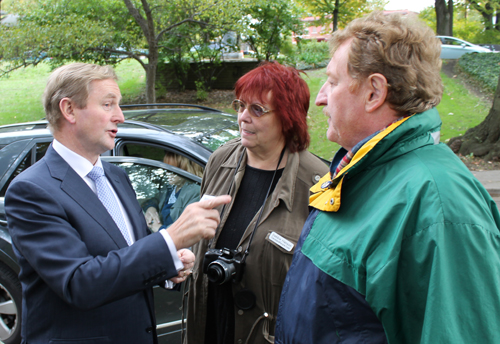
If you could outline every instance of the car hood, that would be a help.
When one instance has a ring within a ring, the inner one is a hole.
[[[141,121],[170,132],[188,137],[202,144],[211,150],[214,150],[224,143],[231,139],[239,136],[239,130],[237,122],[237,116],[221,112],[192,109],[142,109],[138,110],[124,110],[123,113],[126,120]]]

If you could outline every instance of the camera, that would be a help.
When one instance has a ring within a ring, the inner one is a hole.
[[[230,280],[236,283],[240,281],[243,273],[244,263],[242,260],[242,256],[240,252],[226,248],[221,249],[209,249],[205,254],[203,265],[203,271],[208,277],[210,281],[216,284],[223,284]]]

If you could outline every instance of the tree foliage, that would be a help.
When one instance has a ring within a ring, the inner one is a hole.
[[[242,16],[242,7],[247,2],[241,1],[233,3],[232,8],[215,8],[200,15],[200,21],[204,24],[196,23],[190,23],[174,28],[162,42],[160,52],[161,57],[174,66],[175,76],[175,81],[181,90],[186,83],[188,75],[187,74],[190,62],[198,62],[192,65],[196,74],[200,88],[210,89],[214,81],[217,77],[216,72],[221,69],[212,68],[220,64],[224,53],[239,51],[237,33],[242,30],[240,20]]]
[[[276,59],[281,49],[286,43],[286,41],[291,39],[292,32],[301,33],[303,25],[300,19],[300,11],[291,0],[276,0],[272,1],[262,0],[258,0],[250,3],[244,10],[244,15],[241,21],[242,30],[242,39],[249,44],[259,60],[264,60]]]
[[[332,23],[332,31],[335,31],[339,28],[345,27],[350,21],[374,10],[382,10],[388,1],[386,0],[305,0],[301,2],[305,9],[312,15],[318,18],[318,24],[324,25],[328,28]]]
[[[470,5],[470,7],[479,12],[483,18],[483,22],[486,30],[495,30],[500,31],[500,0],[490,0],[484,1],[470,0],[466,0],[466,4]]]
[[[155,78],[161,50],[167,48],[170,34],[185,24],[211,30],[222,13],[234,12],[241,5],[235,0],[105,0],[23,0],[12,4],[12,12],[21,14],[18,26],[0,28],[0,55],[11,62],[0,73],[6,73],[14,69],[31,64],[37,64],[45,54],[52,58],[51,63],[55,66],[71,61],[83,61],[101,64],[115,64],[123,59],[130,58],[137,60],[146,71],[146,97],[148,102],[155,102]]]

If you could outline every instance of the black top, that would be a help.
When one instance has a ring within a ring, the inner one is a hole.
[[[271,189],[269,195],[273,192],[282,174],[284,169],[280,169],[276,171],[276,175],[273,181],[274,171],[260,170],[247,165],[245,171],[240,187],[235,197],[234,203],[216,244],[216,248],[225,248],[236,249],[243,234],[251,221],[263,205],[269,186],[272,182]],[[207,318],[205,336],[205,343],[224,344],[234,344],[234,305],[232,291],[230,282],[220,285],[216,285],[209,281],[208,291]],[[250,250],[249,254],[253,254]]]
[[[262,170],[251,167],[247,165],[245,171],[242,181],[229,215],[226,221],[216,244],[216,248],[225,248],[236,249],[243,234],[251,221],[260,209],[264,202],[268,190],[274,175],[275,171]],[[283,172],[283,168],[276,171],[276,176],[273,181],[270,192],[271,195]]]

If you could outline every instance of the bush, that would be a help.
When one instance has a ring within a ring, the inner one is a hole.
[[[490,92],[495,92],[497,86],[500,73],[500,53],[479,53],[475,54],[466,54],[461,57],[458,62],[459,68],[465,73],[475,79]]]
[[[207,99],[208,97],[208,91],[203,81],[195,81],[196,91],[196,99],[199,101],[203,101]]]
[[[330,58],[329,45],[327,42],[306,41],[302,41],[296,46],[295,62],[298,69],[302,69],[321,68],[326,66]]]

